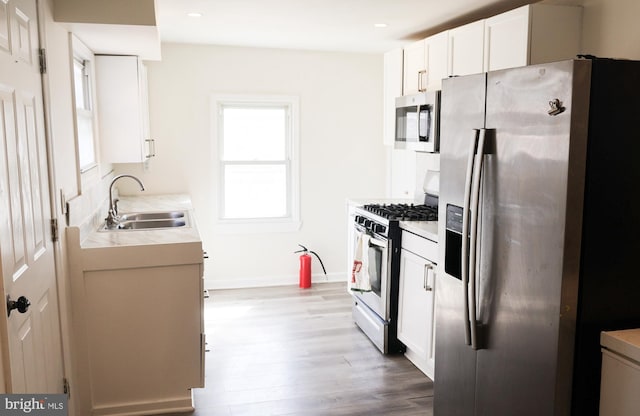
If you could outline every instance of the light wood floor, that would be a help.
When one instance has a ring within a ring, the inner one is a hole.
[[[350,299],[345,284],[337,283],[315,284],[311,289],[300,289],[296,286],[234,290],[212,291],[205,304],[205,322],[209,351],[206,356],[206,388],[194,390],[196,410],[193,416],[242,415],[258,416],[269,415],[359,415],[432,416],[433,383],[401,355],[383,356],[352,322]]]

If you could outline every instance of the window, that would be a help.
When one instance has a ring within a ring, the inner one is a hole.
[[[93,94],[92,65],[93,53],[83,44],[75,38],[72,38],[73,62],[73,73],[74,95],[76,118],[76,129],[78,160],[79,170],[81,174],[89,170],[97,165],[96,156],[94,130]]]
[[[294,230],[299,227],[297,179],[298,172],[296,152],[297,146],[297,99],[290,97],[255,97],[235,96],[233,97],[214,97],[215,120],[217,139],[217,155],[219,170],[219,214],[221,224],[236,225],[250,225],[249,230],[256,231],[255,227],[260,224],[276,225],[279,230]],[[270,231],[277,230],[271,226]]]

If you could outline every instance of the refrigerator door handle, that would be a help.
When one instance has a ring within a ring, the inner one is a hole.
[[[464,197],[463,206],[462,233],[461,256],[461,278],[463,289],[463,301],[465,341],[466,345],[471,345],[471,329],[469,311],[469,215],[471,200],[471,191],[474,168],[474,162],[476,150],[480,134],[480,129],[474,129],[472,138],[469,145],[469,149],[465,179]]]
[[[469,308],[470,333],[471,337],[471,346],[474,350],[478,349],[477,332],[477,318],[476,314],[477,308],[476,283],[477,245],[478,233],[478,217],[480,194],[480,190],[486,139],[486,129],[481,129],[479,133],[479,138],[475,158],[471,194],[471,202],[470,206],[471,216],[469,228],[470,228],[469,265],[468,274],[470,303]]]

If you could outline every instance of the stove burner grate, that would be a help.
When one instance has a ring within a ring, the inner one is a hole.
[[[402,204],[369,204],[362,207],[367,211],[371,212],[379,216],[389,220],[414,221],[436,221],[438,217],[437,207],[426,205]]]

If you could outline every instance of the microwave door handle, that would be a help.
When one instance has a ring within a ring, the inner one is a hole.
[[[486,129],[481,129],[479,134],[473,178],[472,182],[471,199],[470,239],[469,256],[469,271],[468,269],[469,290],[471,303],[469,307],[470,335],[471,333],[471,346],[474,350],[478,350],[477,331],[477,318],[476,314],[477,306],[476,286],[477,254],[478,225],[479,215],[479,210],[480,190],[485,149],[486,135]]]
[[[417,105],[416,110],[417,108],[417,142],[420,142],[421,136],[421,110],[422,106],[421,105]]]
[[[462,233],[461,256],[461,278],[463,289],[463,315],[465,341],[466,345],[471,345],[471,333],[469,315],[469,245],[469,214],[472,182],[475,153],[479,137],[479,130],[474,128],[472,137],[469,144],[469,148],[465,178],[465,182],[463,206]]]

